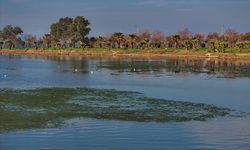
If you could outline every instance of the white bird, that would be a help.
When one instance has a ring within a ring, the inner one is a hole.
[[[91,74],[93,74],[93,71],[90,71]]]
[[[4,77],[5,78],[8,76],[5,74]]]

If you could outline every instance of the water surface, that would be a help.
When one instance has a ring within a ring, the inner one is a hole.
[[[131,58],[127,59],[123,58],[95,58],[81,57],[47,56],[0,55],[0,88],[30,89],[40,87],[81,87],[107,89],[114,89],[124,91],[134,91],[143,93],[149,97],[155,98],[170,99],[200,103],[213,104],[217,106],[249,112],[250,108],[250,61],[235,61],[200,59],[185,59],[171,58],[151,59]],[[249,117],[221,117],[205,121],[193,121],[178,123],[167,123],[124,121],[96,119],[80,118],[67,121],[64,127],[48,129],[35,129],[3,133],[0,136],[0,148],[3,149],[106,149],[248,149],[250,138],[250,121]]]

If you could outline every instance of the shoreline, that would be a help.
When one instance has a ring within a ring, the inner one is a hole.
[[[0,54],[15,54],[36,55],[55,55],[76,56],[82,56],[103,57],[128,57],[149,58],[158,58],[169,57],[173,57],[188,58],[186,57],[195,58],[208,58],[223,59],[250,60],[250,53],[215,53],[187,51],[168,52],[160,51],[148,51],[144,50],[136,52],[127,51],[115,51],[109,50],[105,51],[85,50],[32,50],[34,49],[28,50],[20,50],[16,49],[12,50],[4,49],[0,49]]]

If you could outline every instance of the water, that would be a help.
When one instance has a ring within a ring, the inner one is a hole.
[[[50,56],[0,55],[0,88],[24,88],[47,87],[86,87],[135,91],[141,92],[150,97],[187,101],[213,104],[246,112],[250,112],[250,61],[226,61],[203,59],[184,59],[164,58],[160,59],[116,58],[99,58]],[[78,118],[66,121],[65,125],[59,128],[45,129],[34,129],[3,133],[0,134],[0,149],[111,149],[248,149],[250,146],[250,117],[230,117],[226,118],[216,118],[205,122],[193,121],[178,123],[135,122],[131,121],[100,120],[85,118]]]

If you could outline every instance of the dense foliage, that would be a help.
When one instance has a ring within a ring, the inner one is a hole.
[[[202,33],[198,33],[192,34],[188,29],[184,29],[174,34],[165,36],[161,31],[155,31],[143,30],[137,33],[125,34],[120,32],[116,32],[109,36],[87,37],[91,29],[90,29],[89,25],[90,25],[89,21],[82,16],[78,16],[74,18],[67,17],[60,18],[58,22],[51,24],[50,29],[50,33],[45,34],[42,38],[37,38],[31,35],[23,35],[23,30],[19,27],[13,27],[9,24],[0,31],[0,48],[8,48],[10,49],[15,47],[20,48],[34,48],[38,49],[40,48],[44,49],[49,48],[55,49],[76,48],[94,48],[109,49],[109,50],[113,48],[118,49],[139,49],[137,50],[146,49],[160,49],[164,50],[173,49],[196,50],[205,50],[213,52],[229,52],[225,50],[233,50],[238,52],[242,52],[242,50],[249,51],[250,47],[250,32],[244,33],[240,33],[234,29],[228,29],[222,33],[214,32],[207,35]]]
[[[57,22],[52,24],[50,27],[51,31],[50,30],[50,34],[46,34],[44,38],[43,39],[47,38],[46,39],[46,47],[58,47],[65,48],[71,46],[69,47],[75,47],[76,43],[79,42],[83,43],[85,40],[86,35],[90,32],[90,28],[88,27],[90,24],[88,20],[81,16],[77,16],[77,17],[73,19],[68,17],[62,18]],[[53,45],[48,44],[48,43],[52,43]]]
[[[8,25],[1,30],[0,31],[0,47],[3,48],[1,47],[5,44],[9,49],[14,48],[15,45],[20,44],[22,40],[21,39],[21,38],[17,36],[24,32],[22,30],[20,27],[14,27],[10,25]]]

